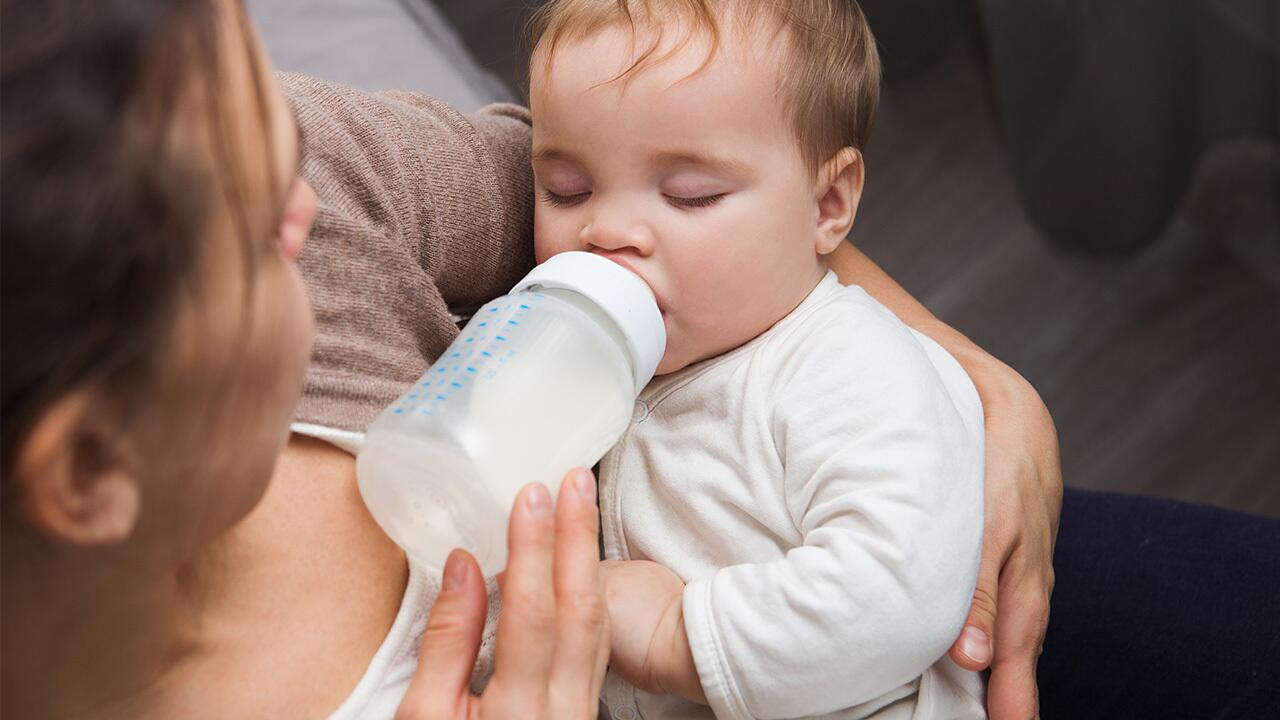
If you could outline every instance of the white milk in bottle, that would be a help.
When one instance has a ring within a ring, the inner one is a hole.
[[[516,492],[530,481],[543,482],[554,494],[569,468],[593,465],[616,442],[630,421],[635,397],[650,379],[665,349],[665,328],[652,293],[639,276],[604,258],[585,252],[560,253],[536,268],[508,294],[483,306],[436,363],[371,425],[357,461],[358,483],[365,502],[380,525],[419,565],[439,569],[453,547],[463,547],[474,554],[487,575],[506,566],[506,523]]]

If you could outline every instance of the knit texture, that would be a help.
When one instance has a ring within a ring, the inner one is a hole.
[[[296,112],[303,140],[302,177],[313,185],[320,202],[311,235],[299,258],[316,320],[316,333],[304,393],[295,415],[295,421],[360,432],[444,350],[458,333],[450,311],[466,311],[504,293],[532,267],[532,174],[530,160],[531,130],[527,110],[513,105],[493,105],[466,116],[439,101],[415,93],[395,92],[367,94],[300,75],[281,73],[280,80]]]

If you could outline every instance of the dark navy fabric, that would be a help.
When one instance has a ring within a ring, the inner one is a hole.
[[[1042,716],[1045,720],[1118,719],[1280,719],[1280,520],[1168,500],[1066,489],[1054,562],[1056,577],[1050,621],[1039,668]]]

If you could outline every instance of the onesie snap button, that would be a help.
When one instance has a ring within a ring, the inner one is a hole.
[[[635,423],[643,423],[647,418],[650,411],[649,407],[645,401],[637,398],[633,409],[632,422]]]

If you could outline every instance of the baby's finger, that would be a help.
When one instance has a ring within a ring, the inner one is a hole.
[[[468,685],[480,643],[486,614],[487,597],[479,568],[473,558],[465,551],[455,550],[449,557],[443,573],[440,594],[429,615],[423,637],[419,663],[413,679],[396,715],[398,720],[428,720],[463,717],[469,697]]]
[[[554,529],[550,493],[542,483],[530,483],[518,494],[511,513],[508,536],[509,558],[502,585],[502,612],[496,632],[495,679],[508,695],[536,707],[545,705],[555,635],[555,601],[552,576]]]
[[[595,478],[586,469],[576,469],[562,481],[557,508],[554,570],[556,591],[556,647],[551,673],[552,707],[568,711],[573,708],[590,707],[599,695],[595,674],[600,666],[601,637],[608,638],[608,617],[598,550],[598,515]]]

